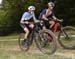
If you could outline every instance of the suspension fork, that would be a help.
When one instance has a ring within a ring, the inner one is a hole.
[[[69,38],[68,34],[66,33],[61,24],[60,29],[61,32],[65,38]]]

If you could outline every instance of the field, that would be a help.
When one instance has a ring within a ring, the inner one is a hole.
[[[35,43],[30,47],[29,51],[25,52],[20,50],[22,49],[19,48],[18,41],[18,35],[12,35],[8,36],[0,37],[0,59],[75,59],[75,50],[69,50],[63,49],[58,43],[58,48],[56,52],[54,53],[56,54],[51,55],[47,55],[40,52],[38,48],[36,47]]]

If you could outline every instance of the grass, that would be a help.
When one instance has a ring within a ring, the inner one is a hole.
[[[18,45],[18,42],[16,41],[9,41],[11,42],[7,41],[9,42],[5,41],[1,41],[3,42],[0,42],[0,59],[71,59],[71,57],[65,57],[61,55],[57,55],[55,54],[51,55],[47,55],[45,54],[39,53],[40,52],[36,47],[35,49],[36,46],[34,44],[34,48],[32,45],[29,51],[25,52],[21,51]],[[61,47],[58,51],[62,50],[62,49]],[[35,51],[38,51],[38,54],[37,52]]]
[[[9,52],[11,53],[5,52],[3,53],[4,52],[0,52],[3,54],[0,55],[1,56],[0,59],[63,59],[65,57],[56,56],[53,55],[53,56],[44,55],[36,54],[25,53],[19,52]],[[67,58],[65,58],[65,59],[66,59]]]
[[[13,39],[17,39],[19,36],[19,34],[18,33],[15,33],[11,34],[7,36],[0,36],[0,41],[1,39],[5,40],[8,39],[6,40],[11,39],[9,40]]]
[[[18,35],[10,34],[12,35],[1,37],[0,38],[2,40],[9,40],[7,41],[0,41],[0,59],[75,59],[74,54],[75,56],[75,50],[66,50],[59,46],[61,45],[58,45],[58,48],[55,54],[51,55],[43,54],[39,51],[35,44],[33,44],[27,52],[21,51],[18,44]],[[8,41],[10,40],[12,39],[14,40],[12,41]],[[15,38],[17,40],[14,41]],[[73,55],[72,56],[72,54],[73,54]]]

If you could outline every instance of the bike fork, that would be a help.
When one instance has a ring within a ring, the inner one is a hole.
[[[63,35],[65,38],[69,38],[68,34],[62,29],[61,30],[61,31]]]

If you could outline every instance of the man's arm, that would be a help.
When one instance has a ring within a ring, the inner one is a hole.
[[[20,21],[21,24],[28,24],[29,22],[28,21],[24,21],[26,19],[27,20],[26,16],[27,14],[27,13],[26,11],[22,16],[21,20]]]
[[[63,22],[64,21],[57,18],[54,16],[52,16],[55,21]]]
[[[33,18],[34,22],[38,22],[38,21],[35,16],[35,14],[33,14]]]
[[[20,24],[29,24],[29,22],[28,21],[20,20]]]
[[[43,16],[42,14],[42,19],[47,21],[48,19],[45,14],[46,14],[46,10],[45,8],[42,12]]]
[[[44,15],[43,14],[42,19],[47,21],[49,19]]]
[[[55,20],[58,19],[54,16],[51,17]]]

